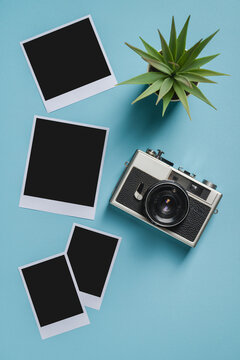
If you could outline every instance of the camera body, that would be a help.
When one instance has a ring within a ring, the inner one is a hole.
[[[174,164],[162,157],[163,152],[159,149],[157,153],[149,148],[147,151],[136,150],[131,160],[128,164],[112,195],[110,202],[113,205],[177,239],[194,248],[213,213],[217,212],[216,207],[223,195],[216,190],[216,185],[206,180],[201,183],[195,179],[195,175],[181,168],[175,169]]]

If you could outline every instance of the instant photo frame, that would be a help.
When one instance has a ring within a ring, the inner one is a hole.
[[[67,258],[64,253],[62,253],[19,267],[20,274],[37,324],[42,340],[79,327],[87,325],[90,323],[83,303],[79,295],[77,284],[70,265]]]
[[[19,267],[19,271],[42,339],[57,335],[70,330],[89,324],[89,320],[85,308],[85,306],[99,310],[101,306],[106,289],[120,245],[121,238],[111,234],[91,228],[74,223],[69,236],[65,252]]]
[[[109,129],[104,127],[66,121],[36,115],[34,118],[30,142],[19,205],[21,207],[90,219],[94,220],[106,147]]]
[[[20,43],[24,54],[46,109],[48,113],[111,88],[115,86],[117,82],[94,24],[91,16],[88,15],[28,39]]]
[[[107,286],[120,245],[121,238],[117,236],[85,226],[74,223],[66,246],[65,253],[76,279],[80,296],[85,306],[99,310],[101,306]]]

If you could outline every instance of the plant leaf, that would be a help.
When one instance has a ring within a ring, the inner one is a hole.
[[[174,62],[174,60],[170,49],[166,41],[158,29],[159,36],[160,36],[162,51],[163,57],[166,63],[168,64],[170,62]]]
[[[182,103],[191,121],[190,111],[189,113],[189,107],[186,94],[183,88],[184,85],[182,85],[176,82],[174,82],[173,87],[176,93],[179,98],[179,99]]]
[[[174,78],[175,80],[180,82],[187,86],[192,87],[192,85],[190,81],[185,77],[181,74],[182,75],[178,74],[180,75],[175,75]]]
[[[173,79],[169,77],[165,79],[164,80],[161,86],[158,97],[156,102],[156,106],[159,102],[163,97],[164,96],[169,92],[172,87],[173,83]]]
[[[189,71],[191,69],[199,68],[205,64],[209,62],[219,55],[221,54],[216,54],[214,55],[209,56],[196,59],[191,63],[193,64],[190,64],[184,68],[184,71]]]
[[[191,73],[189,72],[182,72],[184,73],[180,73],[184,76],[190,81],[196,82],[211,83],[217,83],[213,81],[202,76],[192,72]]]
[[[194,54],[195,56],[195,58],[199,55],[204,48],[217,33],[218,33],[219,29],[216,31],[201,42],[200,46],[196,49]]]
[[[130,79],[117,84],[117,85],[130,84],[151,84],[158,80],[166,77],[167,76],[158,72],[148,72],[135,77],[134,77]]]
[[[197,97],[201,100],[203,101],[212,107],[216,110],[216,109],[211,103],[204,95],[198,87],[194,84],[192,84],[192,88],[186,87],[188,86],[183,85],[184,90]]]
[[[147,53],[138,48],[131,45],[125,42],[125,43],[128,47],[134,51],[139,55],[142,57],[144,57],[155,60],[157,59],[151,55],[150,55]]]
[[[175,24],[174,17],[172,17],[171,31],[170,36],[169,47],[171,51],[174,60],[174,62],[176,58],[177,44],[177,40]]]
[[[162,84],[163,80],[158,80],[156,81],[152,84],[142,93],[131,103],[133,104],[138,101],[146,97],[159,90]]]
[[[177,49],[176,62],[181,57],[185,50],[186,46],[186,41],[188,26],[190,18],[190,16],[189,15],[177,39]]]
[[[192,74],[192,72],[202,76],[231,76],[228,74],[212,71],[212,70],[197,68],[199,69],[190,69],[189,72],[191,72]]]
[[[168,65],[161,63],[158,61],[154,59],[154,60],[144,57],[142,58],[155,68],[160,71],[166,74],[171,75],[172,71],[170,67]]]
[[[202,39],[201,39],[188,50],[182,55],[178,62],[178,63],[181,67],[183,70],[189,64],[190,64],[194,61],[195,57],[194,52],[195,54],[195,50],[200,46]]]
[[[164,116],[166,110],[171,100],[174,93],[174,89],[172,88],[163,98],[163,103],[162,116]]]
[[[140,39],[142,42],[149,55],[150,55],[158,60],[162,62],[164,62],[163,56],[154,48],[145,41],[140,37]]]
[[[177,71],[180,67],[180,65],[174,62],[169,61],[169,63],[175,66],[176,68],[177,66]]]

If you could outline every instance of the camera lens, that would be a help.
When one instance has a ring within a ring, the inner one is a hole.
[[[176,203],[175,199],[170,196],[166,195],[165,195],[159,200],[158,204],[159,210],[164,216],[171,216],[174,212],[176,208]]]
[[[172,181],[161,181],[149,188],[145,196],[144,203],[145,213],[149,220],[155,224],[165,227],[171,227],[176,225],[183,221],[187,215],[189,210],[189,201],[188,196],[185,190],[178,184]]]

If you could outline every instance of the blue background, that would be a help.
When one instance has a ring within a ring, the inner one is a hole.
[[[239,326],[240,320],[240,289],[239,284],[240,262],[239,215],[240,194],[239,189],[239,136],[240,132],[239,113],[239,4],[238,0],[218,1],[162,0],[134,1],[24,0],[0,0],[0,40],[1,46],[0,65],[0,196],[1,248],[0,274],[1,286],[0,309],[0,356],[1,360],[76,359],[136,359],[193,360],[228,359],[235,360],[240,358]],[[214,110],[194,97],[189,98],[192,121],[189,120],[181,104],[171,105],[165,117],[161,119],[161,105],[156,108],[154,95],[132,106],[131,102],[144,88],[136,85],[118,87],[51,113],[50,117],[111,127],[104,167],[95,222],[20,208],[18,205],[34,114],[47,115],[19,44],[23,40],[91,13],[118,82],[145,72],[146,64],[124,45],[124,40],[141,48],[139,36],[160,49],[157,28],[168,38],[170,30],[171,16],[175,15],[178,32],[187,18],[191,14],[187,46],[220,28],[221,30],[204,51],[205,55],[222,52],[208,67],[217,71],[231,73],[231,77],[218,78],[219,85],[208,84],[199,86],[218,109]],[[122,236],[120,249],[100,312],[88,309],[91,325],[42,341],[40,337],[17,267],[63,251],[73,222],[79,223]],[[131,157],[136,148],[144,150],[148,147],[163,149],[167,158],[197,174],[199,180],[206,178],[215,183],[224,195],[219,207],[219,214],[212,218],[196,248],[192,249],[149,227],[108,205],[111,192],[124,168],[124,162]]]

